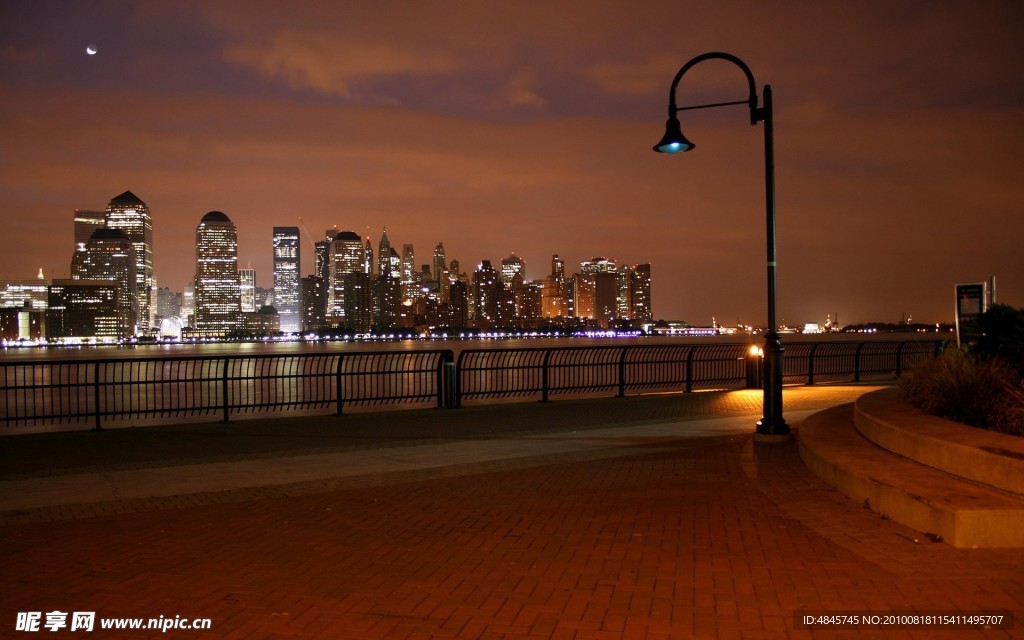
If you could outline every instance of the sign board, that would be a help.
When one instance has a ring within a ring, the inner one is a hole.
[[[979,325],[980,316],[988,309],[987,288],[986,282],[955,285],[956,295],[956,324],[958,344],[962,346],[973,346],[981,336]]]

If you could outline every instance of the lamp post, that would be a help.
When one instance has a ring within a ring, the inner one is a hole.
[[[679,111],[747,104],[749,108],[751,126],[764,121],[765,144],[767,258],[768,331],[765,335],[764,356],[764,394],[762,419],[757,423],[755,440],[764,442],[785,441],[790,438],[790,430],[782,414],[783,350],[776,323],[776,257],[775,224],[774,155],[772,104],[772,91],[770,85],[764,85],[763,105],[759,107],[755,83],[752,73],[743,61],[729,53],[711,52],[694,57],[678,71],[671,85],[665,135],[653,149],[658,152],[671,154],[692,150],[696,146],[682,134],[677,115]],[[683,75],[694,66],[708,59],[719,59],[731,62],[740,68],[745,75],[749,86],[749,98],[744,100],[679,107],[676,103],[676,90]]]

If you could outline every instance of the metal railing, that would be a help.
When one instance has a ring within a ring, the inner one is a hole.
[[[749,344],[679,344],[463,350],[456,360],[451,350],[319,353],[303,354],[167,357],[128,359],[0,361],[0,418],[6,426],[86,424],[98,429],[106,425],[189,419],[231,420],[232,416],[292,412],[344,413],[346,407],[405,406],[455,408],[466,402],[536,398],[546,402],[554,396],[626,395],[630,393],[708,389],[751,388],[760,386],[762,362]],[[839,382],[898,376],[907,368],[941,353],[943,340],[816,343],[792,343],[785,346],[785,381],[791,383]]]
[[[426,351],[195,357],[172,357],[60,361],[44,360],[0,363],[0,400],[3,404],[2,417],[7,425],[67,424],[90,423],[97,429],[109,423],[153,419],[175,419],[211,416],[227,422],[234,415],[294,411],[329,411],[341,415],[348,406],[409,404],[446,406],[446,383],[453,358],[451,350]]]
[[[618,397],[641,391],[747,388],[759,387],[762,379],[762,357],[751,350],[751,344],[716,344],[712,345],[643,345],[600,347],[564,347],[525,349],[471,349],[462,351],[456,363],[455,402],[460,407],[465,401],[536,397],[545,402],[555,395],[586,395],[615,393]],[[898,377],[907,367],[940,354],[945,341],[940,340],[829,343],[793,343],[785,345],[785,382],[811,384],[828,381],[861,381],[866,379]]]

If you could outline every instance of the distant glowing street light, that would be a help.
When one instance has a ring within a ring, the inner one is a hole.
[[[680,111],[748,104],[752,126],[764,121],[765,144],[767,255],[768,330],[765,336],[764,357],[764,395],[762,419],[757,423],[755,441],[784,441],[790,439],[790,430],[782,414],[783,350],[776,320],[776,262],[774,164],[772,93],[770,85],[764,85],[763,106],[759,107],[755,83],[752,73],[743,61],[729,53],[711,52],[694,57],[678,71],[671,85],[665,134],[654,148],[657,152],[673,154],[694,149],[695,145],[683,135],[677,115]],[[749,87],[749,98],[744,100],[678,107],[676,103],[676,91],[681,78],[692,67],[708,59],[720,59],[735,63],[745,74]]]

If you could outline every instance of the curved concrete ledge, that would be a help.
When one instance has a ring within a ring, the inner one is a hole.
[[[903,401],[897,389],[884,389],[863,395],[855,401],[853,417],[857,430],[870,441],[892,452],[936,469],[1024,497],[1024,438],[999,433],[966,426],[928,414]]]
[[[954,546],[964,548],[995,548],[1024,547],[1024,499],[937,470],[891,453],[864,438],[853,425],[853,404],[847,404],[812,415],[800,424],[797,437],[802,460],[818,476],[851,498],[886,517],[922,532],[937,535]]]

